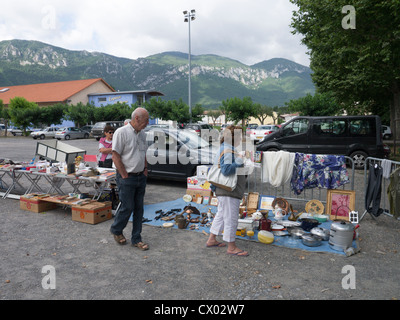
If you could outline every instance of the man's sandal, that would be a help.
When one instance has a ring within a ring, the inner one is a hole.
[[[138,243],[132,245],[136,247],[137,247],[142,250],[144,251],[149,249],[149,246],[146,244],[142,242],[138,242]]]
[[[120,245],[125,245],[127,243],[126,239],[123,234],[119,235],[117,235],[113,234],[114,238],[115,241]]]

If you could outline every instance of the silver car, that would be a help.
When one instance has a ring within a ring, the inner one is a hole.
[[[89,133],[86,131],[81,130],[80,128],[72,127],[65,127],[58,130],[55,135],[55,138],[59,140],[63,139],[68,140],[73,139],[77,139],[81,138],[85,139],[89,138]]]
[[[30,136],[34,139],[36,139],[38,138],[42,140],[46,138],[47,137],[55,138],[55,134],[58,130],[60,128],[56,127],[48,127],[48,128],[38,131],[31,132]]]

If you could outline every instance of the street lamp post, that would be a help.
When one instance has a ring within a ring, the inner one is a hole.
[[[184,22],[188,22],[189,30],[189,68],[188,87],[188,100],[189,108],[190,124],[192,121],[192,114],[191,95],[191,26],[191,21],[195,20],[195,13],[196,13],[194,9],[193,8],[190,12],[185,10],[183,13],[185,17]]]

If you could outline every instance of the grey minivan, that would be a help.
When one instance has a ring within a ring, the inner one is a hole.
[[[384,158],[388,156],[390,151],[388,147],[382,143],[381,128],[381,121],[379,116],[341,116],[317,117],[299,116],[282,125],[279,130],[265,137],[257,147],[257,151],[272,151],[283,150],[291,152],[299,152],[311,154],[323,154],[344,155],[353,159],[355,168],[360,169],[364,168],[365,160],[368,157]]]
[[[103,121],[101,122],[97,122],[92,128],[90,134],[93,137],[98,141],[100,140],[100,138],[104,136],[104,132],[103,132],[106,125],[109,125],[113,127],[115,131],[118,128],[123,126],[124,125],[124,121]]]

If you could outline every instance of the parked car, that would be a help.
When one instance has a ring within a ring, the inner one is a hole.
[[[58,140],[65,139],[65,140],[76,139],[82,138],[85,139],[89,138],[89,133],[86,131],[81,130],[80,128],[72,127],[65,127],[60,129],[56,132],[55,136]]]
[[[107,125],[113,126],[115,130],[118,128],[123,126],[124,125],[124,121],[105,121],[101,122],[97,122],[93,127],[91,130],[90,135],[93,137],[98,141],[100,140],[100,138],[104,136],[104,127]]]
[[[80,128],[80,129],[84,131],[86,131],[90,134],[91,131],[93,127],[93,125],[86,125]]]
[[[384,140],[386,140],[392,138],[392,133],[390,127],[385,125],[383,125],[381,126],[382,130],[382,136]]]
[[[148,164],[148,176],[151,177],[172,179],[179,180],[184,180],[190,176],[196,175],[196,169],[198,165],[212,165],[217,153],[218,148],[209,144],[207,141],[197,135],[199,134],[186,130],[163,128],[153,128],[146,131],[146,139],[148,146],[146,156]]]
[[[255,128],[256,129],[251,129],[249,132],[249,136],[252,141],[256,143],[264,139],[265,136],[279,130],[279,127],[275,125],[260,125]]]
[[[186,124],[183,129],[190,129],[194,130],[197,134],[197,135],[202,137],[205,140],[210,142],[215,141],[217,141],[219,137],[219,131],[215,129],[210,125],[205,123],[199,123],[195,124]]]
[[[47,137],[55,138],[55,134],[58,130],[60,128],[56,127],[48,127],[44,129],[39,131],[34,131],[30,133],[30,135],[33,139],[37,139],[38,138],[42,140],[46,138]]]
[[[313,154],[323,154],[344,155],[352,158],[356,169],[360,169],[364,167],[366,157],[385,158],[388,156],[390,151],[388,147],[383,144],[381,134],[381,121],[379,116],[349,116],[327,117],[306,117],[301,116],[293,119],[286,123],[277,131],[266,136],[263,141],[259,143],[256,149],[259,151],[274,151],[283,150],[291,152],[297,152]]]
[[[246,128],[246,136],[249,136],[251,131],[255,129],[260,125],[258,124],[257,124],[251,123],[253,124],[248,124]]]
[[[17,127],[13,127],[9,130],[13,135],[14,136],[20,135],[22,136],[24,132],[22,128]],[[27,129],[26,127],[26,132],[29,133],[39,131],[43,129],[39,128],[36,128],[28,127]]]

